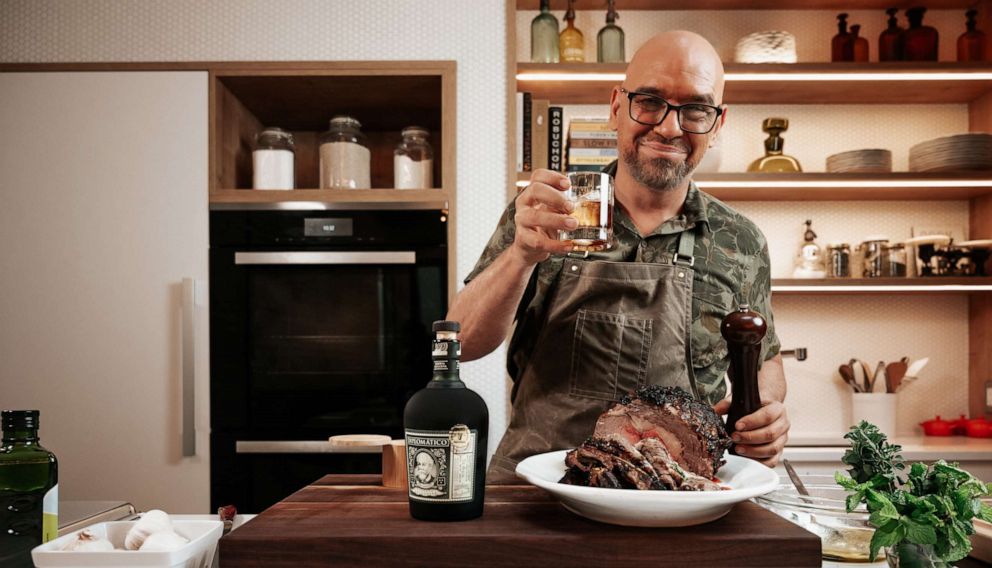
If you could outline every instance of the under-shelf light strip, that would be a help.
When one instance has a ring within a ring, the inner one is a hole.
[[[945,292],[969,292],[992,291],[992,285],[976,285],[883,285],[844,286],[816,285],[804,286],[782,285],[772,285],[772,292],[798,292],[802,293],[819,292],[833,292],[837,293],[854,292],[930,292],[934,293]]]
[[[934,179],[932,180],[815,180],[793,181],[782,180],[734,181],[696,180],[696,185],[703,189],[736,188],[759,188],[763,189],[778,188],[794,188],[798,189],[807,188],[935,188],[948,187],[952,188],[969,187],[992,187],[992,179]],[[516,187],[526,187],[530,182],[526,180],[517,180]]]
[[[784,81],[791,82],[814,81],[983,81],[992,80],[992,72],[873,72],[857,73],[847,72],[825,73],[804,72],[790,73],[743,73],[731,72],[725,74],[725,81]],[[522,81],[622,81],[625,77],[625,73],[558,73],[524,72],[516,75],[516,79]]]

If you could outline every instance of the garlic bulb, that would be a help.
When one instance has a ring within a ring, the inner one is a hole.
[[[187,544],[188,540],[180,535],[171,531],[155,532],[147,537],[139,549],[140,551],[149,552],[159,552],[175,550]]]
[[[141,517],[128,532],[125,538],[124,544],[125,550],[139,550],[144,542],[150,535],[160,532],[173,532],[173,528],[168,514],[160,510],[150,510],[142,515]]]
[[[65,551],[89,552],[104,551],[113,551],[114,547],[110,541],[94,534],[87,530],[83,530],[77,534],[77,538],[66,545],[62,550]]]

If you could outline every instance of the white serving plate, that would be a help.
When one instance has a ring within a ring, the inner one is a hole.
[[[721,518],[737,503],[776,490],[780,479],[773,470],[755,461],[733,455],[726,455],[727,463],[716,473],[720,483],[730,489],[719,491],[686,492],[678,491],[644,491],[629,489],[614,489],[577,486],[558,483],[567,469],[564,460],[568,449],[531,456],[521,461],[516,468],[517,475],[534,485],[548,491],[558,499],[565,508],[581,516],[600,522],[619,525],[645,527],[677,527],[701,524]]]

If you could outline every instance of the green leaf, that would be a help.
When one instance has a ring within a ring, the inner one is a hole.
[[[977,516],[983,520],[987,522],[992,522],[992,506],[987,505],[981,502],[981,512]]]
[[[897,521],[890,521],[890,522],[876,529],[870,543],[870,553],[869,560],[874,561],[877,556],[878,551],[883,547],[888,547],[893,546],[902,541],[906,535],[906,527]]]
[[[918,522],[909,517],[901,517],[902,524],[906,527],[906,539],[911,542],[918,544],[936,544],[937,540],[937,535],[934,526]]]

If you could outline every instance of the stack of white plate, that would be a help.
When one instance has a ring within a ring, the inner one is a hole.
[[[826,171],[833,173],[890,173],[892,169],[892,154],[890,150],[882,149],[862,149],[843,152],[829,156],[826,160]]]
[[[796,44],[796,38],[792,33],[785,31],[765,31],[750,34],[741,39],[737,44],[735,52],[735,61],[739,63],[797,63]]]
[[[986,170],[992,170],[992,134],[986,133],[968,133],[939,138],[917,144],[910,149],[909,160],[909,170],[916,172],[944,172]]]

